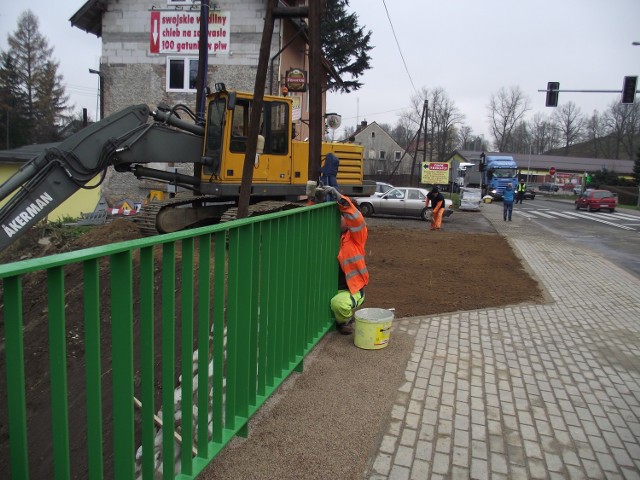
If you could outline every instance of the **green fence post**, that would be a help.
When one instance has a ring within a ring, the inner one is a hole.
[[[99,263],[97,259],[92,259],[84,262],[83,267],[84,297],[83,301],[84,305],[86,380],[87,443],[89,476],[90,480],[98,480],[103,478],[103,449],[102,406],[100,320],[100,302]]]
[[[66,360],[65,304],[64,279],[64,272],[62,267],[53,267],[48,270],[47,283],[49,327],[50,359],[52,423],[54,463],[54,473],[56,479],[65,479],[70,477],[69,439]]]
[[[181,291],[181,369],[182,373],[181,392],[181,434],[182,438],[181,451],[181,472],[188,475],[192,475],[193,425],[193,335],[194,328],[193,324],[194,294],[194,241],[192,237],[182,241],[182,268]]]
[[[142,441],[142,474],[144,479],[153,478],[155,465],[154,439],[155,435],[155,427],[154,418],[155,414],[154,397],[155,386],[154,377],[154,315],[155,288],[154,253],[153,247],[143,247],[140,252],[140,345],[141,395]]]
[[[111,290],[112,372],[114,459],[114,478],[133,478],[135,470],[134,423],[133,358],[133,296],[131,250],[123,252],[115,254],[110,257],[111,272]]]
[[[162,445],[163,479],[168,480],[174,478],[174,423],[175,413],[174,404],[175,350],[175,289],[176,285],[175,258],[175,242],[163,244],[162,261],[162,352],[163,357],[162,366]]]
[[[6,365],[8,416],[10,445],[10,461],[12,477],[18,479],[29,478],[26,411],[23,324],[21,276],[12,276],[4,279],[4,298]]]
[[[197,443],[198,457],[207,458],[208,427],[208,405],[209,385],[208,364],[209,360],[210,310],[211,304],[210,300],[211,276],[210,272],[211,260],[211,234],[206,234],[199,237],[198,304],[197,310],[198,314],[198,331],[197,335],[198,355],[198,383],[197,402],[198,408],[197,431]]]

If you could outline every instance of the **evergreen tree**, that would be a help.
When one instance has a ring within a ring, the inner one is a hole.
[[[328,78],[328,89],[346,93],[360,88],[363,84],[357,80],[365,71],[371,68],[370,64],[371,58],[368,53],[373,48],[370,44],[371,36],[371,31],[365,32],[364,28],[358,25],[358,16],[354,13],[348,14],[345,9],[349,4],[349,0],[327,0],[327,11],[322,20],[321,31],[322,51],[324,55],[332,64],[344,82],[341,86],[332,78]]]
[[[68,98],[65,94],[61,75],[58,74],[58,63],[52,60],[53,48],[49,47],[47,39],[40,33],[38,20],[31,10],[27,10],[19,16],[16,32],[8,36],[8,55],[13,59],[16,83],[14,88],[20,99],[24,99],[24,104],[21,109],[23,115],[27,122],[26,143],[40,143],[58,140],[57,131],[67,109]]]
[[[0,55],[0,144],[5,149],[10,149],[28,143],[29,123],[25,116],[26,97],[20,88],[20,82],[13,59],[8,53],[2,52]]]
[[[57,73],[57,65],[52,62],[47,62],[43,69],[38,75],[35,82],[36,114],[37,121],[35,131],[35,137],[43,142],[60,140],[59,133],[64,123],[69,120],[66,113],[68,109],[67,105],[68,97],[65,93],[61,75]]]

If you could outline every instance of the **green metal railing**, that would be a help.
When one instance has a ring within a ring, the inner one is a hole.
[[[332,202],[192,230],[9,264],[0,266],[3,302],[0,335],[0,466],[14,478],[85,478],[152,479],[160,469],[164,478],[192,478],[202,471],[234,436],[247,436],[249,419],[293,370],[301,371],[304,357],[333,325],[328,303],[337,285],[338,212]],[[24,298],[24,283],[41,285],[41,295],[46,297],[45,320],[37,324],[24,312],[32,300]],[[82,275],[83,285],[80,293],[64,287],[69,275]],[[29,376],[39,361],[47,371],[38,383]],[[33,336],[45,345],[38,351],[30,351],[24,336]],[[45,406],[35,410],[36,398],[45,397]],[[48,428],[33,430],[43,417]],[[69,312],[82,312],[76,322]]]

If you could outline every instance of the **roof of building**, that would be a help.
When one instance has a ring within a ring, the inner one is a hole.
[[[83,6],[70,18],[71,25],[87,32],[96,35],[98,38],[102,36],[102,14],[107,11],[108,0],[87,0]]]
[[[0,163],[25,163],[37,156],[46,149],[57,146],[60,143],[56,142],[55,143],[35,144],[19,147],[14,149],[2,150],[0,152]]]

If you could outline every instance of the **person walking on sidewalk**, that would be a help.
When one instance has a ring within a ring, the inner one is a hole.
[[[343,335],[353,334],[354,314],[356,309],[361,306],[365,298],[364,287],[368,284],[369,275],[365,261],[365,246],[368,236],[368,229],[363,216],[349,197],[342,195],[333,187],[325,187],[324,191],[337,199],[337,206],[341,213],[341,235],[339,252],[337,257],[339,264],[338,291],[331,300],[330,305],[336,321],[336,330]]]
[[[507,185],[503,194],[503,215],[504,221],[511,221],[514,201],[514,192],[513,187],[511,183],[507,184]]]
[[[518,204],[518,203],[522,204],[526,190],[526,184],[524,179],[520,179],[520,180],[517,186],[516,193],[516,198],[515,203]]]
[[[431,226],[430,230],[440,230],[445,207],[445,200],[443,195],[439,191],[438,187],[434,186],[429,194],[427,194],[427,208],[430,201],[432,207]]]

